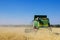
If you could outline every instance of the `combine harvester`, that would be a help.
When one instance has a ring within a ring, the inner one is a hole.
[[[50,27],[49,17],[48,19],[47,16],[48,15],[34,15],[33,25],[33,29],[25,29],[25,32],[30,32],[34,30],[35,29],[39,30],[41,28],[48,28],[49,26],[49,30],[52,31]]]
[[[43,28],[47,28],[49,31],[49,33],[54,33],[52,34],[60,35],[60,33],[56,32],[53,32],[52,27],[50,27],[49,17],[48,19],[47,16],[48,15],[34,15],[33,26],[33,27],[29,29],[29,28],[24,30],[26,31],[24,32],[28,33],[32,32],[36,32],[40,29]]]
[[[48,15],[36,15],[35,14],[34,19],[33,25],[34,29],[45,28],[50,27],[49,17],[48,19],[47,16]]]

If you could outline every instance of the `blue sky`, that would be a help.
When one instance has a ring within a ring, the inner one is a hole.
[[[47,15],[50,20],[50,23],[53,24],[60,24],[60,0],[0,0],[0,25],[8,25],[15,24],[13,25],[17,24],[15,25],[24,24],[31,24],[33,19],[34,15]]]

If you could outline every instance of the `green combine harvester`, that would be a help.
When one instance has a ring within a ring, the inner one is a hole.
[[[36,15],[35,14],[34,19],[33,25],[35,29],[44,28],[46,28],[50,26],[49,18],[47,18],[47,15]]]
[[[27,29],[29,28],[25,29],[26,34],[27,33],[29,33],[34,31],[37,32],[37,30],[33,30],[36,29],[43,28],[47,28],[51,31],[52,31],[51,27],[50,26],[49,18],[47,18],[47,15],[34,15],[33,25],[33,29],[32,30],[31,28]],[[48,27],[49,27],[50,28],[48,28]]]

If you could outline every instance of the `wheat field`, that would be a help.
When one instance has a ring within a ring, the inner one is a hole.
[[[26,33],[25,30],[27,27],[0,27],[0,40],[60,40],[60,28],[52,28],[52,32],[46,28],[42,28],[40,29],[36,32],[34,31]]]

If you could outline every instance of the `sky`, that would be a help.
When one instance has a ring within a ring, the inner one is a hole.
[[[48,19],[49,17],[50,23],[51,24],[60,24],[60,0],[0,0],[0,25],[15,25],[28,24],[32,24],[32,20],[34,19],[34,15],[47,15]]]

